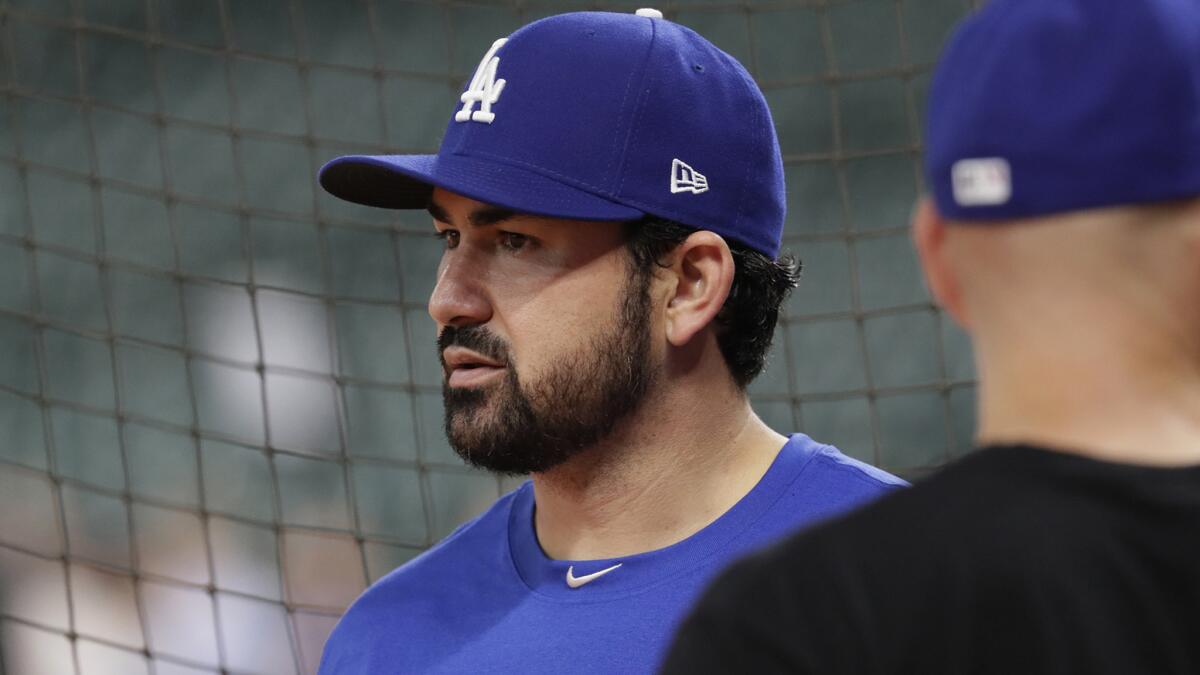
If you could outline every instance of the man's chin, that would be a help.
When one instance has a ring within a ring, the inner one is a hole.
[[[528,432],[505,425],[500,407],[503,403],[498,396],[483,405],[467,410],[448,411],[446,430],[450,445],[457,455],[470,465],[480,469],[507,475],[521,475],[550,468],[551,464],[557,463],[552,457],[543,455],[545,449],[538,447],[538,438],[528,436]]]
[[[472,406],[468,409],[446,410],[447,419],[446,430],[455,437],[494,435],[492,431],[496,425],[495,401],[489,400]]]
[[[470,417],[480,412],[490,410],[495,404],[496,394],[499,387],[504,381],[500,378],[493,377],[482,383],[473,383],[468,386],[456,386],[448,380],[443,381],[442,393],[447,414],[453,413]]]

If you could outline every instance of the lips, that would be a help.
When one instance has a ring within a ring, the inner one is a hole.
[[[442,359],[447,379],[447,384],[452,387],[464,387],[479,386],[499,376],[505,369],[505,364],[483,356],[474,351],[459,347],[452,346],[444,350],[442,354]]]

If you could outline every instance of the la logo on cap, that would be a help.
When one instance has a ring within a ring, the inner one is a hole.
[[[504,79],[496,80],[496,73],[500,60],[496,53],[507,41],[507,38],[500,38],[493,43],[480,62],[466,91],[461,95],[460,100],[464,105],[455,115],[455,121],[460,122],[474,121],[490,124],[494,121],[495,116],[490,107],[497,102],[506,83]],[[476,103],[481,105],[480,110],[473,110]]]

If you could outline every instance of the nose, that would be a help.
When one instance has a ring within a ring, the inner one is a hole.
[[[492,307],[482,282],[484,276],[472,265],[468,256],[458,255],[444,255],[438,271],[438,278],[428,304],[429,315],[440,325],[464,326],[482,324],[491,319]]]

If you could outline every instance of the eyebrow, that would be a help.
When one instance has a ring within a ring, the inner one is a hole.
[[[472,225],[478,227],[493,225],[509,220],[517,216],[516,211],[499,207],[489,206],[484,206],[470,213],[467,218],[468,222]],[[427,206],[428,213],[437,221],[449,224],[454,224],[447,210],[432,200]]]

